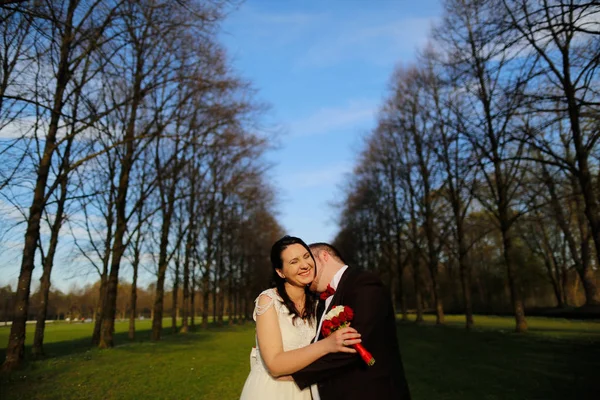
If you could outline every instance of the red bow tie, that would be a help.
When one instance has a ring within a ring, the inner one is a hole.
[[[328,284],[326,291],[321,293],[320,298],[321,300],[325,300],[329,297],[333,295],[335,293],[335,289],[333,288]]]

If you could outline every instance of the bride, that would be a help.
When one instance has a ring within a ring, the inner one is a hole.
[[[245,383],[240,400],[311,400],[310,388],[301,391],[289,375],[305,367],[326,354],[336,352],[356,353],[349,345],[362,342],[357,331],[349,327],[338,330],[327,338],[311,344],[316,332],[316,309],[317,297],[307,289],[315,276],[315,261],[307,245],[300,238],[285,236],[273,244],[271,251],[271,259],[276,287],[264,291],[258,296],[253,316],[256,322],[256,346],[251,353],[251,371]]]

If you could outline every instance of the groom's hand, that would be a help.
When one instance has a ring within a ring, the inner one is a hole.
[[[277,381],[293,381],[293,379],[291,375],[285,375],[276,378]]]

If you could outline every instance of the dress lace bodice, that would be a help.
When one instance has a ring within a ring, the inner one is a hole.
[[[250,372],[241,395],[241,400],[311,400],[311,393],[309,387],[301,391],[293,381],[278,380],[270,375],[261,357],[257,337],[256,340],[256,347],[252,349],[250,356]],[[265,313],[272,307],[276,310],[284,351],[290,351],[309,345],[314,337],[315,333],[315,323],[296,318],[295,322],[285,306],[276,289],[272,288],[262,292],[255,302],[254,318],[256,322],[256,317]],[[260,307],[258,301],[261,295],[271,299]]]
[[[255,308],[253,317],[256,322],[256,316],[262,314],[272,307],[274,307],[277,313],[282,337],[284,351],[288,351],[309,345],[315,334],[316,325],[314,321],[309,321],[298,318],[294,321],[292,316],[289,312],[275,288],[271,288],[262,292],[255,301]],[[272,300],[263,306],[258,305],[258,300],[263,294]],[[258,338],[256,338],[256,346],[258,350]]]

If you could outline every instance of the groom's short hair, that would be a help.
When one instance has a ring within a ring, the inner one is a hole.
[[[309,247],[313,253],[317,253],[322,251],[326,251],[335,259],[339,262],[344,263],[342,264],[347,264],[341,255],[341,253],[332,245],[327,243],[321,242],[317,242],[319,243],[313,243],[309,245]]]

